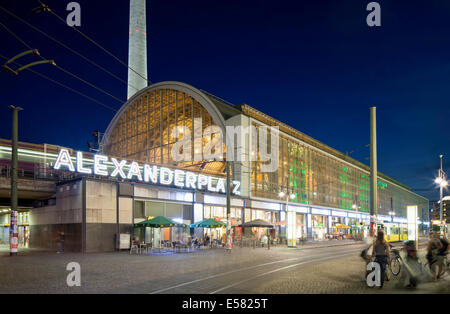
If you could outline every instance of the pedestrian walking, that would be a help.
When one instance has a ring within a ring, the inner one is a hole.
[[[373,243],[373,252],[375,256],[375,262],[379,264],[381,273],[380,274],[380,283],[381,281],[380,289],[382,288],[385,280],[386,271],[386,267],[389,262],[389,264],[391,263],[390,256],[390,251],[388,243],[385,241],[384,236],[384,232],[380,230],[381,231],[378,231],[376,240]]]
[[[440,236],[439,232],[432,232],[430,238],[427,248],[427,258],[429,265],[430,269],[432,272],[434,277],[433,282],[437,282],[440,274],[442,270],[444,261],[444,256],[440,255],[439,254],[443,247],[443,245],[440,240]]]
[[[64,232],[59,232],[57,235],[57,253],[59,254],[64,252]]]
[[[441,275],[443,275],[445,272],[446,255],[448,254],[449,248],[449,243],[447,238],[443,237],[441,239],[440,237],[441,247],[437,254],[437,261],[439,269],[439,271],[437,279],[439,279]]]
[[[368,256],[372,256],[373,254],[373,244],[375,240],[374,235],[374,231],[373,229],[369,231],[369,234],[366,239],[366,244],[367,246],[365,250],[365,254],[367,263],[371,262],[370,261],[370,259],[366,257]]]
[[[232,249],[232,238],[231,229],[227,230],[227,232],[228,236],[226,242],[226,244],[225,249],[226,247],[226,252],[230,253]]]
[[[365,272],[365,278],[367,278],[368,274],[372,272],[368,270],[367,271],[367,266],[371,261],[372,254],[373,250],[373,243],[375,239],[374,237],[374,233],[373,229],[369,231],[369,235],[367,236],[365,240],[366,246],[361,253],[361,255],[360,255],[366,263]]]

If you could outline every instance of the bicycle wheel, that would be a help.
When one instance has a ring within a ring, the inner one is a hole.
[[[390,269],[393,275],[396,276],[400,273],[401,269],[401,264],[399,258],[400,257],[394,257],[392,260],[390,265]]]

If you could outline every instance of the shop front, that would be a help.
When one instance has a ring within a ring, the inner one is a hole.
[[[328,217],[326,216],[316,215],[312,215],[312,236],[313,240],[324,240],[326,239],[327,231],[327,221]]]
[[[246,209],[245,222],[251,221],[259,219],[263,220],[274,225],[275,225],[279,219],[279,213],[270,210],[256,209]],[[246,228],[244,231],[244,236],[252,238],[258,240],[262,239],[268,232],[266,228],[253,227],[251,228]],[[279,233],[276,231],[276,227],[275,230],[270,230],[270,235],[272,239],[279,237]]]
[[[149,220],[159,216],[166,217],[176,222],[188,225],[192,223],[191,210],[192,212],[192,204],[180,202],[157,201],[153,200],[135,200],[134,205],[134,222],[135,224],[145,220]],[[172,227],[162,228],[140,227],[138,228],[134,227],[134,237],[146,243],[153,243],[153,245],[157,246],[161,243],[180,242],[186,243],[190,235],[188,227]]]
[[[328,218],[332,219],[331,220],[331,229],[330,236],[334,239],[342,240],[347,238],[347,237],[350,233],[350,227],[346,225],[346,218],[342,217],[337,217],[333,216]]]
[[[245,211],[244,218],[245,222],[247,222],[259,219],[263,220],[275,226],[275,229],[259,228],[260,227],[245,228],[243,237],[250,237],[256,240],[261,240],[264,236],[270,235],[271,240],[275,240],[279,243],[283,242],[283,237],[285,237],[285,229],[286,218],[284,212],[280,213],[280,204],[275,203],[263,202],[252,200],[251,203],[251,208],[246,208]]]
[[[227,208],[223,206],[204,205],[204,219],[214,219],[222,222],[226,224],[227,222]],[[232,228],[233,232],[233,236],[239,236],[241,232],[241,228],[237,226],[242,223],[242,208],[232,207],[230,209],[230,221]],[[208,235],[212,239],[218,239],[225,243],[226,237],[226,228],[218,228],[210,229],[204,228],[205,230],[203,231],[205,236]]]
[[[205,219],[213,219],[227,224],[227,214],[226,197],[219,195],[196,193],[196,200],[198,203],[194,203],[194,222],[198,222]],[[230,218],[232,237],[236,238],[236,237],[240,238],[242,234],[242,228],[238,226],[243,222],[244,215],[247,209],[244,208],[244,200],[234,197],[230,199]],[[212,229],[204,228],[198,228],[195,232],[196,237],[202,237],[209,235],[210,238],[220,240],[225,243],[226,237],[226,228],[216,228]]]
[[[313,241],[318,241],[327,239],[328,231],[328,227],[331,211],[327,209],[319,208],[311,208],[311,236]]]
[[[307,236],[306,221],[306,214],[296,213],[296,238],[298,242],[303,242],[305,241]]]

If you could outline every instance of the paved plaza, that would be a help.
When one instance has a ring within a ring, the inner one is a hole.
[[[448,279],[440,282],[424,284],[413,290],[401,290],[397,288],[395,278],[385,284],[384,289],[367,288],[364,277],[364,261],[358,256],[364,245],[356,242],[348,245],[317,247],[307,245],[294,249],[283,247],[276,247],[269,250],[262,248],[234,248],[230,254],[222,249],[206,249],[190,253],[168,253],[144,255],[131,255],[127,252],[99,253],[85,254],[26,251],[22,256],[10,257],[6,254],[0,255],[0,293],[184,293],[193,294],[226,293],[396,293],[448,293],[450,286]],[[65,281],[69,272],[65,269],[69,262],[78,262],[81,267],[81,287],[68,287]]]

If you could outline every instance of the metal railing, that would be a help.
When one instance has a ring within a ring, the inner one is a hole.
[[[34,164],[32,167],[18,168],[18,178],[26,179],[41,180],[50,180],[54,181],[69,180],[79,176],[80,175],[67,171],[55,170],[40,164]],[[0,177],[7,178],[7,179],[11,178],[11,172],[12,170],[10,165],[4,165],[0,167]]]

